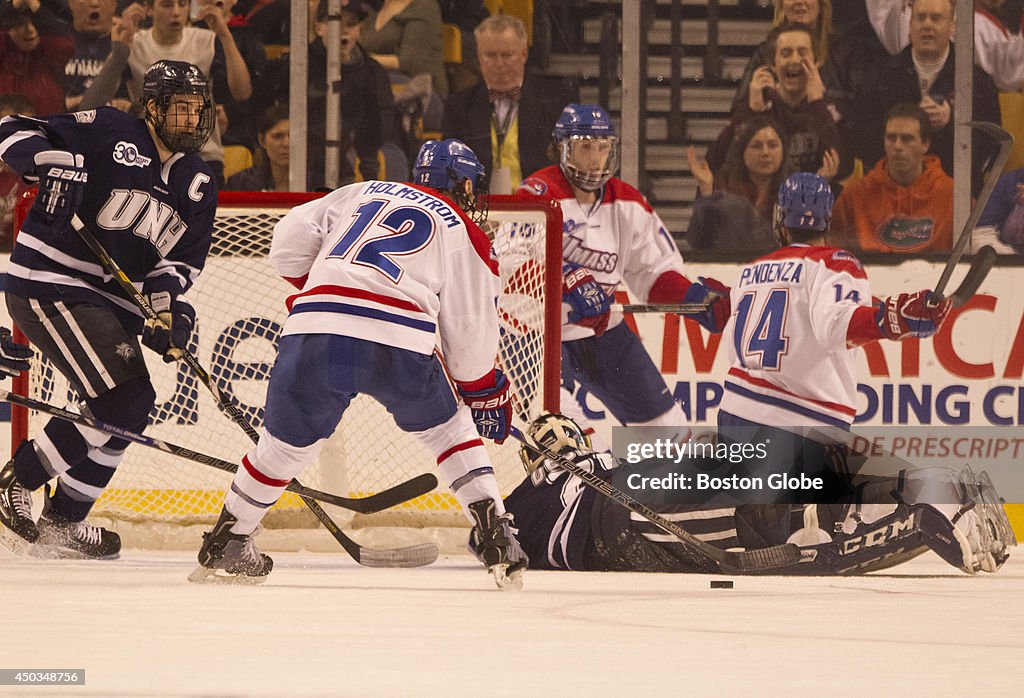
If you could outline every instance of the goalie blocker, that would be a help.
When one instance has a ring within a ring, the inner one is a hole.
[[[691,534],[723,550],[740,546],[752,551],[791,542],[800,546],[800,560],[793,565],[763,571],[773,574],[822,576],[860,574],[896,566],[931,549],[948,563],[969,574],[998,571],[1017,541],[989,476],[966,467],[958,472],[948,468],[904,469],[890,477],[872,478],[860,491],[858,502],[823,505],[749,505],[711,509],[680,505],[651,505],[655,510]],[[529,475],[505,500],[506,510],[515,516],[519,541],[529,558],[531,569],[718,573],[717,565],[691,547],[587,486],[554,463],[524,448],[521,455]],[[645,464],[627,465],[604,453],[594,453],[577,425],[562,415],[543,415],[529,427],[530,437],[606,481],[622,467],[645,471]]]

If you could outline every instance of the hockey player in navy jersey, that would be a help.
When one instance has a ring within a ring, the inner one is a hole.
[[[794,541],[804,549],[799,562],[787,568],[772,569],[771,574],[810,575],[858,574],[892,567],[930,550],[964,573],[996,572],[1009,557],[1008,547],[1017,543],[1000,499],[987,474],[941,467],[919,468],[908,467],[888,477],[861,478],[856,501],[806,505],[798,509],[815,528],[798,531]],[[717,573],[717,564],[665,531],[588,486],[554,462],[524,447],[520,454],[529,476],[505,499],[506,510],[515,517],[519,540],[528,557],[531,569]],[[719,548],[761,549],[775,532],[770,520],[742,507],[701,508],[689,505],[649,502],[651,507],[696,537]],[[621,487],[631,473],[659,476],[666,472],[661,464],[648,462],[632,465],[615,460],[609,453],[595,453],[581,428],[565,416],[545,413],[527,429],[532,438],[573,463]]]
[[[156,397],[138,341],[172,361],[187,346],[196,315],[184,295],[203,268],[210,245],[217,195],[212,173],[197,154],[212,131],[215,115],[208,80],[197,67],[185,62],[159,61],[146,72],[140,105],[145,117],[136,118],[111,107],[41,118],[10,116],[0,121],[0,158],[27,181],[40,184],[36,201],[22,225],[7,271],[6,301],[11,316],[32,343],[70,380],[87,410],[100,420],[137,433],[144,431]],[[84,521],[113,474],[129,442],[52,419],[34,439],[23,442],[0,474],[0,536],[19,549],[31,542],[31,552],[57,556],[112,558],[120,554],[119,536]],[[161,315],[164,324],[148,323],[69,224],[76,213]],[[37,524],[32,518],[30,493],[56,477],[57,483]]]
[[[475,153],[457,139],[424,143],[416,160],[412,185],[374,181],[349,185],[292,210],[276,226],[269,260],[279,273],[301,290],[288,300],[289,313],[270,380],[260,442],[244,457],[214,529],[206,534],[191,581],[204,582],[220,577],[259,582],[272,570],[272,559],[256,550],[252,534],[290,480],[314,460],[356,394],[365,393],[384,405],[402,430],[413,433],[436,457],[439,470],[473,526],[471,536],[477,554],[501,588],[518,587],[527,564],[504,508],[490,459],[479,436],[502,442],[508,435],[511,416],[509,381],[495,366],[499,335],[495,303],[500,283],[491,244],[477,224],[486,217],[485,172]],[[435,336],[439,336],[441,353],[461,399],[453,394],[435,350]]]
[[[710,302],[710,309],[693,317],[711,331],[720,331],[729,315],[728,295],[723,285],[711,279],[693,283],[684,275],[683,261],[670,234],[643,195],[614,175],[619,162],[619,145],[609,114],[599,106],[571,104],[565,108],[554,129],[553,138],[559,154],[559,165],[540,170],[523,180],[519,192],[558,199],[563,213],[563,267],[562,388],[560,410],[584,426],[587,433],[604,449],[570,392],[579,383],[602,402],[622,424],[679,427],[687,421],[644,346],[623,322],[622,313],[609,310],[616,290],[624,281],[642,302],[657,303]]]

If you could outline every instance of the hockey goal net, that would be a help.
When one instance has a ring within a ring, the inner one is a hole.
[[[275,223],[291,208],[318,195],[225,192],[220,195],[213,242],[204,272],[188,295],[198,309],[192,351],[228,398],[235,401],[253,424],[260,426],[269,374],[275,360],[277,339],[286,317],[284,299],[295,290],[275,273],[267,259]],[[498,360],[513,384],[519,413],[530,418],[558,404],[561,216],[556,203],[494,195],[484,229],[492,238],[505,288],[499,300],[501,343]],[[362,395],[346,411],[339,428],[318,459],[298,479],[307,486],[347,496],[365,496],[424,472],[437,473],[435,458],[412,437],[400,431],[382,406]],[[191,524],[213,522],[220,509],[231,475],[142,445],[132,445],[93,513],[118,520]],[[208,390],[183,363],[166,365],[153,352],[145,352],[158,397],[146,434],[236,464],[252,445],[245,433],[218,409]],[[431,527],[466,524],[455,500],[442,482],[435,491],[372,518],[367,524]],[[66,380],[36,353],[31,370],[12,390],[61,407],[75,403]],[[507,495],[524,476],[515,440],[499,446],[487,441],[502,492]],[[270,526],[292,527],[316,524],[297,497],[287,492],[267,520]],[[15,406],[12,415],[12,446],[41,429],[48,416]],[[32,202],[26,199],[18,208],[23,215]]]

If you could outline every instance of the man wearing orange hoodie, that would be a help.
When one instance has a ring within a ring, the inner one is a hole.
[[[945,174],[937,157],[927,154],[931,141],[931,130],[928,116],[921,107],[911,103],[900,103],[891,108],[885,118],[884,157],[865,177],[846,188],[838,199],[834,211],[830,243],[851,250],[900,253],[951,250],[953,238],[953,179]]]

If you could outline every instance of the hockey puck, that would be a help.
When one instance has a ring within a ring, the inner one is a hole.
[[[734,586],[734,582],[730,580],[710,580],[710,588],[715,589],[732,589]]]

